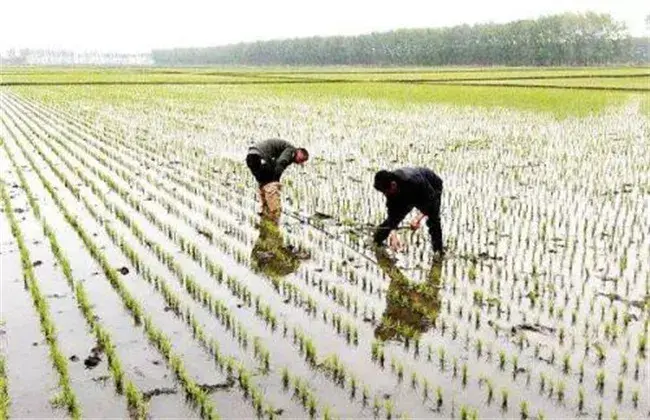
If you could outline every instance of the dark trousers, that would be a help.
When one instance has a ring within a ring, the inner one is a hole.
[[[260,187],[272,182],[279,182],[279,177],[275,173],[275,169],[268,161],[262,162],[262,157],[257,154],[248,154],[246,158],[246,163],[251,172],[257,181]]]
[[[421,209],[422,212],[428,216],[427,222],[426,222],[432,242],[433,250],[436,251],[443,251],[443,241],[440,215],[441,201],[441,197],[442,191],[441,191],[426,209]]]

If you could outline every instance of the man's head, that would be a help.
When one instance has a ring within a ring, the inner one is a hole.
[[[307,150],[304,148],[297,148],[294,157],[294,162],[297,164],[301,165],[305,163],[309,158],[309,154]]]
[[[392,172],[384,170],[380,170],[375,174],[374,183],[374,188],[379,191],[383,193],[386,197],[390,197],[395,195],[399,192],[398,177]]]

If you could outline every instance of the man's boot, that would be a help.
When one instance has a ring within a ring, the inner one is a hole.
[[[266,209],[263,216],[273,223],[277,225],[279,221],[281,214],[281,186],[280,182],[271,182],[273,183],[266,184],[263,188],[264,199],[266,203]]]

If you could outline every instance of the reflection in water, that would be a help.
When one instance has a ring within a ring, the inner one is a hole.
[[[442,260],[437,260],[433,263],[425,283],[415,283],[408,279],[395,265],[384,248],[376,248],[375,255],[381,268],[391,280],[386,296],[386,308],[379,324],[375,331],[375,338],[384,341],[394,339],[406,340],[416,338],[433,326],[437,317],[441,303],[439,295],[442,264]]]
[[[295,272],[298,268],[300,264],[300,260],[306,257],[304,251],[297,250],[290,246],[286,246],[279,227],[268,221],[262,220],[259,225],[259,236],[253,248],[251,256],[253,269],[266,275],[271,278],[275,278],[288,275]]]

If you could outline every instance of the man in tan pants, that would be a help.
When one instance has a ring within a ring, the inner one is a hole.
[[[280,179],[285,169],[293,163],[301,165],[309,159],[308,151],[303,148],[297,148],[290,143],[280,139],[269,139],[258,143],[249,148],[246,161],[248,167],[259,184],[259,192],[262,208],[262,217],[275,224],[279,223],[281,212],[281,188]]]

